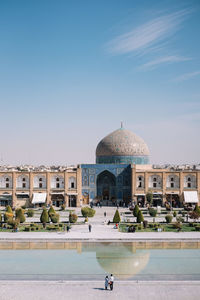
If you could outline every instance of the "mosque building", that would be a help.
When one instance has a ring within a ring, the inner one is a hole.
[[[163,206],[166,202],[170,203],[173,207],[182,207],[184,203],[189,205],[199,202],[200,192],[200,171],[194,168],[169,168],[153,167],[150,163],[150,155],[148,147],[142,138],[122,126],[108,135],[99,142],[96,149],[96,164],[81,164],[75,167],[43,169],[17,169],[13,170],[5,169],[0,171],[0,206],[10,205],[13,207],[17,207],[25,205],[26,207],[48,205],[52,204],[58,207],[65,203],[69,207],[81,206],[85,204],[96,203],[100,203],[103,205],[127,205],[133,202],[143,206],[146,204],[146,195],[151,193],[153,197],[153,206]]]

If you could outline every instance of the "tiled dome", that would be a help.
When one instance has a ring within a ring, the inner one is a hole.
[[[96,149],[96,153],[97,163],[104,163],[109,162],[108,156],[109,157],[122,157],[124,162],[125,157],[131,157],[129,158],[136,157],[144,157],[148,158],[149,154],[149,151],[147,146],[143,140],[143,139],[137,136],[137,135],[130,131],[123,128],[121,128],[117,130],[108,135],[100,141]],[[103,161],[103,157],[106,157],[105,161]],[[110,162],[116,162],[111,159]],[[142,163],[147,163],[147,161],[146,161]],[[138,162],[141,163],[143,162]]]

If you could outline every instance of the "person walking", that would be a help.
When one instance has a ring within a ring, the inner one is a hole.
[[[92,226],[90,223],[88,226],[89,232],[91,232]]]
[[[110,289],[112,292],[113,288],[114,282],[114,277],[112,273],[110,276],[109,284],[110,282]]]
[[[107,290],[109,283],[109,279],[107,275],[105,278],[105,290]]]
[[[104,217],[106,217],[106,210],[104,213]]]

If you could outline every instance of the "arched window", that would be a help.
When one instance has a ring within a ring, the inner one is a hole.
[[[179,176],[178,176],[174,174],[170,174],[172,175],[168,175],[166,183],[166,187],[169,188],[179,188]]]
[[[0,188],[12,188],[12,176],[6,174],[1,176],[0,177]]]
[[[44,175],[35,175],[34,178],[34,188],[46,188],[46,176]]]
[[[69,189],[75,189],[76,187],[76,178],[73,176],[69,178]]]
[[[149,188],[162,188],[162,183],[161,176],[159,175],[153,175],[149,177]]]
[[[29,188],[29,176],[24,174],[23,175],[19,175],[16,179],[16,188],[20,189],[23,188]]]
[[[58,175],[53,175],[51,178],[51,188],[53,189],[57,188],[62,189],[60,188],[64,189],[64,179],[63,175],[60,175],[56,174]]]
[[[188,175],[184,177],[184,188],[196,188],[196,175]]]
[[[137,188],[144,188],[144,177],[142,176],[138,176],[137,179]]]

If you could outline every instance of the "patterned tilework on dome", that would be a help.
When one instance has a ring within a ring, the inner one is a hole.
[[[121,128],[108,135],[100,141],[97,147],[96,152],[96,163],[122,163],[149,164],[149,152],[148,148],[143,139],[139,137],[135,134],[130,131],[123,128]]]

